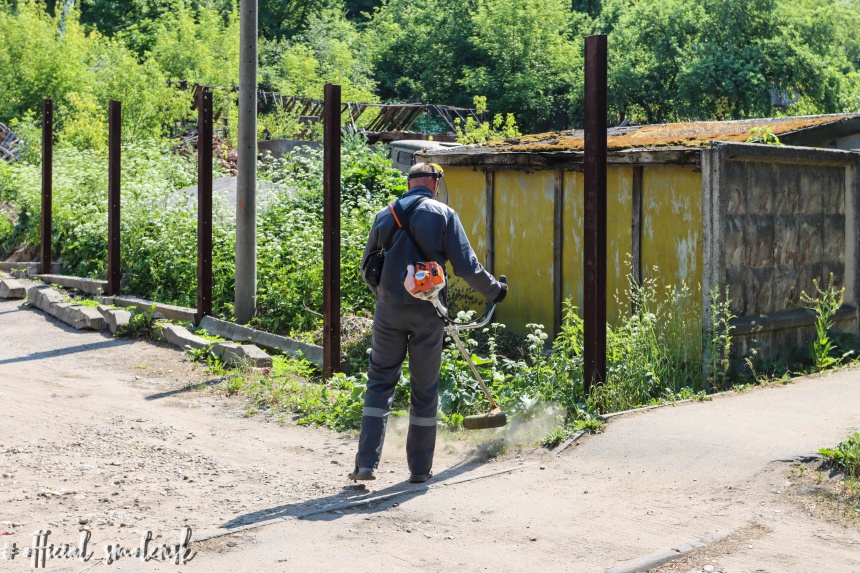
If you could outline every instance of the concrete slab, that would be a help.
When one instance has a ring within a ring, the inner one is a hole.
[[[108,328],[107,323],[102,315],[97,309],[67,302],[60,293],[54,290],[48,285],[31,286],[27,291],[27,298],[29,303],[35,307],[62,321],[76,329],[99,330],[104,330]]]
[[[196,323],[196,309],[158,303],[133,296],[118,296],[112,298],[112,304],[122,307],[132,307],[141,312],[146,312],[154,303],[156,307],[156,311],[161,313],[166,319],[179,322],[187,322]],[[111,297],[105,297],[102,302],[107,302]]]
[[[61,303],[65,302],[61,294],[46,285],[39,285],[28,288],[27,292],[27,299],[29,303],[44,312],[51,314],[51,308],[53,304]]]
[[[231,343],[227,343],[222,348],[221,358],[227,363],[239,366],[244,365],[249,365],[263,368],[272,366],[272,358],[261,349],[253,344],[243,345],[238,345]]]
[[[40,262],[26,262],[4,261],[0,263],[0,270],[9,272],[18,278],[33,278],[40,272]],[[59,274],[61,271],[62,263],[54,262],[51,269],[53,274]]]
[[[132,314],[128,311],[123,309],[110,308],[101,304],[97,309],[105,319],[112,334],[116,334],[117,330],[122,327],[128,325]]]
[[[323,363],[323,351],[322,347],[305,343],[288,338],[260,331],[244,326],[217,319],[207,315],[201,321],[199,326],[204,329],[210,334],[238,342],[250,342],[260,347],[272,350],[277,350],[294,357],[301,353],[302,357],[321,367]]]
[[[198,350],[209,346],[211,342],[193,334],[183,327],[178,325],[167,323],[162,323],[157,326],[160,328],[160,333],[164,340],[183,349],[190,347]]]
[[[107,281],[94,279],[52,274],[44,274],[35,276],[44,282],[51,284],[56,284],[64,287],[76,289],[89,294],[97,295],[106,291],[107,287]]]
[[[0,298],[9,299],[24,299],[27,295],[25,285],[14,279],[0,279]]]
[[[52,305],[50,313],[57,318],[76,329],[81,330],[106,330],[108,327],[106,320],[96,308],[64,302]]]

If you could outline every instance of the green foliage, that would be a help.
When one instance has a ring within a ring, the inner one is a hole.
[[[195,183],[195,164],[176,155],[164,145],[151,143],[126,145],[123,152],[123,200],[121,226],[124,290],[155,301],[193,307],[196,303],[197,216],[194,197],[175,191]],[[258,272],[258,314],[255,325],[276,333],[307,332],[320,327],[322,320],[322,151],[301,150],[260,172],[279,185],[280,191],[259,205]],[[106,272],[107,226],[107,153],[60,146],[55,150],[53,236],[57,260],[62,256],[64,274],[102,279]],[[392,168],[384,150],[367,146],[361,138],[346,138],[343,146],[342,291],[344,312],[356,314],[372,313],[374,302],[360,275],[360,261],[374,215],[393,197],[399,196],[406,188],[404,176]],[[12,165],[0,164],[0,201],[10,204],[18,222],[0,214],[2,249],[38,246],[40,238],[40,171],[38,165],[21,162]],[[230,317],[234,295],[235,222],[229,205],[216,197],[213,231],[213,300],[216,311]]]
[[[305,149],[273,163],[267,175],[283,189],[276,199],[261,215],[258,234],[258,315],[253,323],[268,331],[285,333],[315,330],[322,325],[322,150]],[[342,150],[342,163],[345,167],[342,177],[341,262],[342,307],[345,314],[372,312],[374,301],[360,274],[360,262],[375,213],[406,189],[405,180],[400,172],[391,168],[389,159],[382,148],[369,148],[362,138],[346,138]]]
[[[708,384],[710,388],[719,389],[726,389],[730,364],[730,353],[732,341],[731,333],[732,328],[731,322],[735,317],[731,310],[731,301],[728,286],[723,297],[716,286],[710,291],[710,305],[708,330],[705,342],[708,359]]]
[[[496,114],[492,122],[480,122],[469,116],[462,130],[460,126],[461,122],[459,118],[454,119],[458,136],[457,141],[462,144],[481,143],[494,139],[507,139],[521,136],[513,114],[509,113],[504,119],[501,114]],[[477,114],[482,114],[486,109],[486,97],[475,95],[474,102]]]
[[[461,85],[470,92],[484,94],[501,110],[515,110],[520,123],[533,129],[554,123],[559,115],[565,117],[569,105],[571,89],[577,76],[581,74],[582,57],[568,33],[568,6],[560,0],[477,0],[475,9],[472,13],[472,36],[468,39],[474,48],[477,62],[464,65]]]
[[[812,280],[815,288],[815,298],[805,292],[801,292],[801,302],[815,317],[815,338],[812,343],[811,351],[814,367],[818,370],[824,370],[844,362],[852,353],[850,351],[840,356],[830,331],[833,326],[835,314],[841,308],[844,288],[838,289],[834,286],[834,274],[830,273],[827,285],[822,290],[816,278]]]
[[[271,376],[246,376],[243,384],[239,389],[245,394],[259,407],[277,412],[282,411],[297,413],[299,424],[318,425],[340,430],[357,428],[361,422],[366,384],[366,375],[362,382],[358,378],[337,374],[324,384],[308,380],[317,373],[316,368],[306,360],[274,356]]]
[[[838,444],[836,448],[832,449],[822,449],[818,452],[834,465],[841,469],[848,478],[853,479],[860,478],[860,434],[855,432],[853,436],[849,436],[848,439]]]
[[[155,311],[156,305],[152,304],[147,310],[141,312],[135,309],[131,310],[131,317],[128,323],[117,330],[116,336],[126,336],[136,338],[150,338],[152,334],[153,318]]]
[[[190,357],[192,361],[196,363],[201,362],[207,362],[218,358],[212,351],[212,345],[210,344],[198,349],[186,345],[184,349],[185,353]]]
[[[564,409],[569,425],[582,420],[582,429],[594,430],[599,426],[592,414],[623,410],[657,402],[693,397],[703,388],[701,355],[702,343],[701,333],[694,293],[686,287],[661,286],[654,280],[646,280],[641,286],[631,281],[627,292],[635,310],[607,329],[607,380],[586,396],[582,380],[583,322],[569,299],[565,304],[565,315],[560,333],[553,342],[552,352],[546,352],[547,335],[542,325],[530,324],[520,360],[513,360],[499,354],[496,340],[503,327],[497,324],[488,330],[489,338],[487,357],[473,353],[472,358],[482,377],[489,386],[498,405],[514,419],[538,415],[547,404],[558,404]],[[441,409],[448,418],[454,413],[466,416],[483,412],[487,406],[481,390],[454,344],[450,341],[443,353],[440,393]],[[460,335],[467,348],[477,349],[478,341],[467,335]],[[458,320],[469,320],[469,313],[459,313]]]
[[[775,134],[773,134],[771,126],[761,126],[759,127],[755,127],[750,130],[751,135],[746,141],[746,143],[755,143],[768,145],[781,146],[783,145]]]
[[[105,127],[108,101],[112,99],[124,101],[124,136],[128,138],[147,138],[161,135],[163,126],[186,114],[188,102],[166,85],[167,75],[155,59],[150,58],[140,61],[126,43],[118,39],[108,39],[97,33],[87,33],[80,24],[75,9],[66,17],[64,34],[57,34],[58,18],[50,17],[36,1],[20,1],[17,10],[0,10],[0,40],[10,47],[0,56],[0,121],[10,123],[12,119],[25,119],[39,113],[42,98],[49,97],[55,99],[56,125],[59,140],[80,147],[98,149],[105,147],[107,133]]]
[[[857,28],[859,13],[855,2],[828,0],[823,2],[778,0],[699,0],[692,2],[677,0],[641,0],[622,10],[617,9],[623,1],[605,1],[598,23],[612,30],[610,57],[611,104],[620,119],[629,116],[651,123],[690,118],[735,119],[775,115],[772,95],[779,92],[799,99],[787,110],[788,114],[832,113],[848,110],[853,103],[847,103],[858,62],[855,53],[856,35],[848,31]]]

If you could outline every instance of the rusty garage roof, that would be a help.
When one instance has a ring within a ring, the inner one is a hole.
[[[708,146],[712,141],[745,142],[750,136],[752,128],[766,126],[786,144],[808,145],[811,139],[823,140],[834,136],[827,134],[847,132],[860,133],[860,113],[760,119],[736,121],[691,122],[668,124],[609,128],[607,145],[610,151],[641,149],[655,150],[662,149],[695,149]],[[482,152],[531,152],[582,151],[584,147],[584,134],[582,130],[526,135],[509,140],[488,142]]]

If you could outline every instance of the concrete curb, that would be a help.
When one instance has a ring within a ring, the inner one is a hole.
[[[154,327],[156,337],[164,339],[165,341],[178,347],[183,350],[187,347],[198,350],[211,346],[211,342],[193,334],[183,327],[178,325],[167,323],[158,323]]]
[[[133,296],[117,296],[115,297],[102,297],[100,301],[106,305],[114,304],[115,306],[136,308],[140,312],[146,312],[154,303],[156,312],[160,312],[167,319],[179,322],[185,322],[196,323],[196,309],[158,303]]]
[[[305,343],[288,338],[260,331],[244,326],[217,319],[207,315],[201,320],[199,327],[205,329],[209,334],[222,337],[237,342],[250,342],[260,347],[272,350],[277,350],[294,357],[300,352],[304,358],[320,367],[323,363],[323,351],[322,347]]]
[[[104,293],[107,288],[107,281],[94,279],[52,274],[45,274],[41,275],[36,275],[36,278],[46,283],[54,284],[68,288],[74,288],[88,294],[97,295]]]
[[[0,270],[12,273],[17,278],[33,278],[38,274],[41,264],[40,262],[15,262],[5,261],[0,263]],[[53,273],[59,274],[63,263],[54,262],[51,269]],[[23,269],[23,273],[12,272],[14,269]]]
[[[586,434],[585,430],[577,432],[570,438],[565,442],[558,447],[553,453],[556,457],[560,455],[573,444]]]
[[[103,305],[99,305],[98,310],[105,319],[112,334],[116,334],[117,330],[122,327],[128,325],[131,317],[130,312],[122,309],[110,308]]]
[[[622,411],[605,414],[598,416],[599,420],[606,422],[611,419],[620,417],[631,414],[648,411],[650,410],[692,402],[689,398],[685,400],[683,400],[672,402],[667,402],[662,404],[658,404]]]
[[[252,344],[242,345],[232,342],[219,342],[214,345],[212,351],[226,362],[235,365],[249,365],[264,368],[273,366],[271,357],[258,347]]]
[[[17,280],[13,279],[0,278],[0,299],[24,299],[27,295],[25,286]]]
[[[665,564],[673,560],[681,557],[691,552],[722,540],[728,537],[732,532],[722,531],[724,532],[718,532],[704,539],[698,538],[679,545],[673,548],[657,553],[630,561],[623,565],[606,569],[604,573],[641,573]]]
[[[27,299],[30,304],[76,329],[99,330],[105,330],[109,328],[107,322],[98,309],[75,304],[67,302],[63,299],[62,295],[47,285],[31,286],[27,291]]]
[[[231,342],[212,342],[194,334],[182,326],[164,322],[153,325],[154,336],[171,344],[184,351],[188,348],[198,350],[206,348],[211,348],[212,353],[221,358],[224,362],[236,366],[250,365],[258,367],[272,367],[272,358],[259,348],[253,345],[241,345]]]

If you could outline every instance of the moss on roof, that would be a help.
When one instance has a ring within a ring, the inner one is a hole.
[[[607,150],[671,148],[699,148],[708,146],[711,141],[745,142],[750,136],[750,129],[768,125],[777,136],[846,119],[860,117],[857,113],[836,115],[778,118],[722,122],[691,122],[608,129]],[[527,135],[518,138],[501,141],[491,141],[486,144],[489,151],[510,152],[584,151],[584,134],[581,130]]]

